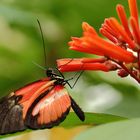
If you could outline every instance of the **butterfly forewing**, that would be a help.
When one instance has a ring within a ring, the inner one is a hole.
[[[45,79],[40,80],[26,86],[16,91],[15,92],[15,96],[20,96],[21,98],[21,100],[19,100],[19,104],[23,107],[23,118],[25,118],[27,113],[27,112],[32,105],[35,100],[42,97],[44,95],[43,93],[46,93],[44,94],[49,93],[47,92],[52,89],[54,85],[55,80],[49,80],[49,78],[45,78]]]

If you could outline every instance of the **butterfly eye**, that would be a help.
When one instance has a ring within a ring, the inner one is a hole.
[[[53,73],[53,70],[52,69],[48,69],[47,71],[46,69],[46,75],[49,77],[51,77]]]

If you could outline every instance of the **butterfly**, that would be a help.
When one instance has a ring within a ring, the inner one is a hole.
[[[69,94],[65,87],[66,84],[70,85],[68,82],[61,73],[57,74],[50,68],[46,70],[46,75],[48,75],[44,78],[29,84],[19,89],[12,92],[7,96],[3,97],[0,101],[0,134],[7,134],[25,130],[26,129],[38,129],[51,128],[54,126],[58,125],[63,121],[64,121],[70,110],[72,108],[81,121],[85,121],[85,117],[84,113],[74,100]]]
[[[84,113],[74,100],[69,94],[65,87],[68,81],[63,78],[63,77],[56,74],[51,70],[47,70],[47,77],[34,82],[27,85],[17,90],[16,90],[0,100],[0,134],[6,134],[24,130],[28,128],[33,129],[37,129],[50,128],[59,124],[65,119],[69,112],[71,107],[77,115],[81,121],[84,121],[85,119]]]

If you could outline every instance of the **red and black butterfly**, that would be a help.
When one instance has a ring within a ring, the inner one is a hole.
[[[62,74],[58,75],[59,74],[54,73],[52,69],[47,69],[46,72],[47,77],[29,84],[11,93],[7,96],[1,99],[0,102],[0,134],[4,134],[13,133],[18,131],[22,131],[28,128],[33,129],[37,129],[50,128],[59,124],[64,120],[69,112],[71,107],[77,115],[82,122],[85,118],[84,113],[68,93],[65,87],[66,84],[69,84],[67,79],[66,81]]]

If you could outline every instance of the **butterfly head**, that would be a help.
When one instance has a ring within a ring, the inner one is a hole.
[[[48,77],[52,78],[50,79],[52,80],[56,80],[55,84],[60,85],[58,84],[62,85],[65,85],[66,83],[64,77],[61,75],[56,74],[52,68],[48,68],[46,71],[47,78]]]

